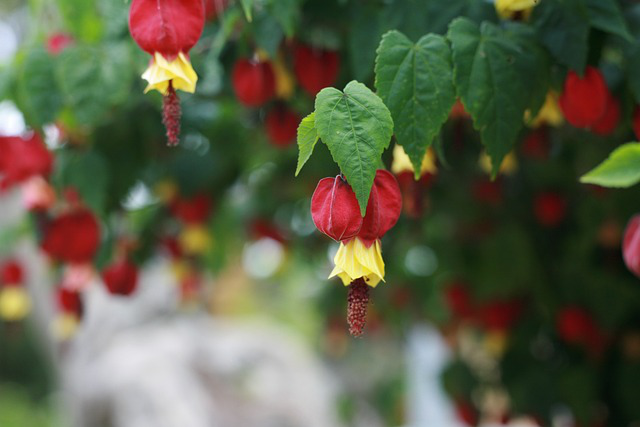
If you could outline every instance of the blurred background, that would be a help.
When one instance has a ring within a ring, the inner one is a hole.
[[[199,77],[197,93],[182,93],[182,136],[178,147],[166,147],[159,93],[145,94],[141,75],[151,58],[132,41],[127,26],[129,3],[123,0],[4,0],[0,5],[0,133],[6,140],[0,152],[0,427],[431,426],[499,425],[573,427],[640,426],[640,285],[622,261],[621,238],[626,221],[636,212],[640,189],[613,190],[579,184],[578,178],[622,142],[632,139],[629,101],[619,125],[605,136],[542,120],[522,131],[519,147],[507,157],[496,181],[488,177],[490,165],[465,110],[458,103],[431,151],[419,182],[402,163],[402,153],[389,148],[382,159],[399,180],[404,199],[403,216],[383,241],[387,281],[372,291],[365,336],[352,339],[346,324],[346,291],[338,279],[327,280],[337,244],[317,231],[309,214],[310,198],[319,179],[340,173],[322,145],[296,179],[296,129],[301,118],[313,111],[314,85],[342,87],[353,78],[372,86],[375,51],[383,32],[396,27],[414,40],[429,32],[444,33],[452,18],[463,14],[475,21],[500,21],[492,1],[325,1],[315,0],[205,1],[208,22],[190,57]],[[273,96],[257,107],[243,105],[231,75],[235,64],[246,59],[265,61],[273,70]],[[622,99],[626,94],[616,63],[603,56],[600,63],[610,89]],[[632,2],[621,2],[637,20],[630,30],[640,31],[640,9]],[[598,32],[598,43],[616,43]]]

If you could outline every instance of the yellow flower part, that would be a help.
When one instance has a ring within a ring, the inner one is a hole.
[[[179,245],[184,252],[189,255],[198,255],[202,254],[208,250],[211,244],[211,238],[206,227],[199,225],[192,225],[186,227],[179,236]]]
[[[516,13],[521,12],[523,13],[525,18],[529,16],[533,7],[538,4],[540,0],[495,0],[495,5],[498,15],[502,18],[508,19],[513,17]]]
[[[154,187],[154,191],[157,197],[163,202],[167,204],[174,200],[178,194],[178,187],[176,183],[171,180],[166,179],[158,182]]]
[[[505,175],[510,175],[516,172],[518,168],[518,164],[517,159],[514,153],[510,151],[504,158],[500,167],[499,172]],[[491,159],[486,152],[483,152],[480,157],[479,162],[480,167],[485,173],[490,174],[492,170],[492,164]]]
[[[0,289],[0,318],[1,318],[7,321],[18,321],[24,319],[31,309],[31,300],[23,287],[8,286]]]
[[[79,319],[75,314],[69,313],[62,313],[57,316],[52,325],[52,331],[55,337],[59,339],[64,341],[72,338],[78,328],[79,324]]]
[[[142,78],[146,80],[148,84],[144,91],[146,93],[154,89],[166,95],[168,91],[169,82],[171,81],[174,89],[191,93],[195,93],[196,84],[198,77],[188,59],[181,51],[175,59],[169,62],[160,53],[156,52],[151,64],[142,75]]]
[[[531,127],[537,128],[545,124],[553,127],[557,127],[563,124],[564,120],[563,114],[561,109],[559,106],[556,93],[548,92],[545,101],[538,114],[531,124]]]
[[[392,173],[397,174],[404,172],[414,172],[413,164],[401,145],[395,144],[393,151],[393,159],[391,169]],[[425,153],[421,167],[421,175],[425,173],[429,173],[433,175],[437,174],[436,158],[435,153],[431,147]]]
[[[287,100],[291,98],[294,92],[295,86],[295,82],[291,74],[285,65],[280,54],[277,59],[272,64],[275,77],[275,90],[277,98]]]
[[[382,258],[380,241],[376,240],[368,249],[365,244],[358,238],[354,238],[345,244],[341,242],[338,250],[334,258],[335,266],[329,277],[330,278],[337,276],[341,278],[345,286],[349,285],[355,280],[362,277],[368,285],[375,288],[381,280],[384,281],[384,263]]]

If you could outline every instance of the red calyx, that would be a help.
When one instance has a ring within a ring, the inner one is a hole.
[[[610,95],[603,77],[599,70],[593,67],[587,67],[583,78],[573,71],[569,71],[564,84],[564,90],[559,99],[559,104],[567,121],[575,127],[584,128],[588,128],[596,124],[605,113]]]
[[[272,144],[278,147],[284,148],[295,142],[297,134],[297,129],[301,119],[297,113],[285,107],[279,106],[269,111],[266,117],[265,122],[268,137]]]
[[[24,181],[33,176],[40,175],[44,176],[49,175],[53,167],[53,157],[51,153],[44,144],[39,134],[34,132],[29,137],[25,138],[18,136],[0,136],[0,175],[0,188],[6,188]]]
[[[170,209],[171,212],[175,217],[188,224],[200,224],[206,221],[211,213],[213,204],[211,198],[205,194],[199,194],[189,198],[178,198],[171,204]]]
[[[577,306],[569,306],[562,309],[558,314],[556,320],[556,328],[557,332],[563,341],[571,344],[588,345],[594,337],[598,335],[595,323],[591,315],[582,308]]]
[[[636,106],[633,116],[632,123],[634,133],[637,140],[640,141],[640,106]]]
[[[236,96],[241,103],[250,107],[257,107],[262,105],[274,97],[276,88],[274,71],[270,63],[266,62],[253,61],[246,59],[240,59],[235,63],[232,73],[232,83]]]
[[[331,86],[335,83],[338,75],[340,63],[340,58],[337,52],[312,47],[307,45],[297,44],[294,49],[294,72],[298,81],[303,89],[313,97],[321,90],[326,87]]]
[[[63,287],[58,287],[57,292],[57,301],[59,310],[65,313],[74,314],[79,317],[81,317],[83,312],[83,303],[79,292],[74,290],[70,290]]]
[[[23,283],[23,270],[19,263],[15,260],[7,260],[0,268],[0,285],[11,285],[18,286]]]
[[[203,30],[205,15],[203,0],[132,0],[129,13],[129,27],[131,35],[141,49],[152,55],[157,51],[169,60],[174,59],[180,52],[187,53],[197,42]]]
[[[522,301],[514,299],[510,300],[494,301],[481,305],[478,309],[477,317],[482,326],[489,330],[500,331],[509,331],[521,315],[523,307]]]
[[[548,129],[545,127],[541,127],[534,130],[526,136],[522,145],[522,154],[528,158],[540,160],[546,160],[549,156],[549,144]]]
[[[90,262],[98,249],[100,241],[100,230],[98,222],[92,212],[85,208],[80,208],[75,210],[61,215],[54,220],[46,227],[43,241],[41,245],[43,250],[56,259],[70,263],[83,263]]]
[[[107,288],[111,294],[128,296],[134,292],[137,286],[138,275],[138,271],[137,267],[126,259],[122,259],[107,267],[103,272],[103,279]]]
[[[556,193],[550,192],[544,192],[537,195],[534,200],[534,213],[537,220],[542,226],[552,227],[560,224],[566,215],[567,207],[567,203],[564,197]]]
[[[640,215],[636,215],[631,218],[626,227],[623,239],[622,248],[624,261],[628,269],[638,277],[640,277]]]
[[[46,45],[47,47],[47,51],[52,55],[56,55],[62,52],[63,50],[74,42],[74,38],[71,36],[65,33],[58,32],[53,34],[48,37]]]
[[[318,230],[337,241],[346,241],[357,236],[368,246],[381,237],[398,221],[402,207],[402,198],[399,187],[395,178],[389,171],[379,169],[376,174],[368,202],[366,216],[362,218],[357,200],[353,191],[347,182],[340,176],[333,178],[325,178],[320,181],[312,197],[311,206],[311,212],[314,223]]]
[[[616,128],[620,119],[620,106],[619,101],[610,95],[608,98],[605,111],[601,118],[592,126],[591,130],[595,133],[604,136],[611,134]]]

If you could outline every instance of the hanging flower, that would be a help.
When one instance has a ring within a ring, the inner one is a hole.
[[[11,322],[19,321],[25,318],[31,310],[31,300],[23,284],[23,272],[22,268],[18,262],[14,260],[8,260],[0,268],[0,319]]]
[[[70,35],[62,32],[58,32],[50,35],[47,39],[46,46],[48,51],[52,55],[57,55],[63,51],[67,47],[74,43],[74,38]]]
[[[166,127],[169,145],[177,145],[179,136],[181,111],[176,89],[191,93],[195,92],[197,76],[191,65],[188,53],[197,42],[203,30],[205,15],[203,0],[132,0],[129,16],[129,27],[132,37],[141,48],[152,56],[151,63],[141,77],[149,82],[144,93],[154,89],[163,94],[163,121]]]
[[[294,49],[294,72],[299,83],[304,90],[313,97],[324,88],[331,86],[336,82],[338,76],[340,64],[340,57],[337,52],[309,46],[301,44],[297,44]]]
[[[235,64],[232,71],[232,84],[238,101],[249,107],[260,107],[274,97],[276,90],[276,80],[273,68],[269,61],[265,61],[244,59],[239,59]]]
[[[567,121],[572,125],[579,128],[588,128],[596,124],[604,114],[606,110],[610,95],[603,77],[599,70],[593,67],[587,67],[582,78],[575,72],[570,70],[567,75],[564,86],[564,90],[559,99],[560,106]]]
[[[53,325],[53,330],[55,334],[59,339],[66,340],[72,337],[77,329],[84,311],[84,305],[80,293],[76,290],[72,290],[59,286],[56,290],[56,299],[58,310],[58,314]]]
[[[74,264],[81,264],[90,263],[98,248],[100,243],[100,230],[98,222],[92,212],[85,208],[78,208],[74,210],[63,214],[55,219],[47,226],[42,243],[42,249],[52,257],[58,260]]]
[[[536,195],[534,199],[534,212],[537,222],[543,226],[548,227],[554,227],[560,224],[566,216],[567,208],[568,208],[566,199],[560,194],[553,192],[543,192]]]
[[[277,106],[269,111],[265,119],[265,123],[267,134],[271,143],[277,147],[284,148],[294,143],[297,135],[297,129],[301,119],[299,115],[294,111],[284,106]]]
[[[186,224],[202,224],[207,220],[211,213],[213,207],[213,203],[210,196],[204,193],[200,193],[192,197],[177,197],[170,205],[170,210],[174,217],[180,220]]]
[[[380,281],[384,281],[384,263],[382,257],[380,239],[398,220],[402,206],[402,199],[399,187],[393,175],[386,170],[378,170],[372,187],[365,217],[361,217],[358,202],[352,189],[342,176],[321,179],[313,195],[311,205],[312,218],[318,230],[335,240],[340,242],[340,246],[334,258],[335,266],[329,277],[339,277],[345,286],[349,286],[348,307],[348,319],[352,335],[357,336],[362,334],[366,316],[369,287],[376,287]]]
[[[0,136],[0,189],[7,188],[16,184],[21,183],[34,176],[46,176],[51,173],[53,166],[53,157],[50,151],[46,147],[38,133],[34,132],[26,136]]]
[[[624,261],[628,269],[640,278],[640,215],[636,215],[630,219],[625,229],[622,248]]]
[[[556,330],[561,339],[565,342],[570,344],[583,346],[593,350],[598,350],[602,340],[602,334],[591,314],[581,307],[573,305],[564,307],[557,313],[556,322]]]
[[[426,191],[430,188],[437,173],[436,158],[434,150],[430,147],[426,152],[421,165],[420,175],[420,179],[416,181],[413,165],[402,147],[397,143],[393,150],[393,160],[391,170],[397,179],[403,196],[403,209],[405,213],[415,218],[419,217],[423,212],[427,197]]]
[[[22,201],[25,208],[30,211],[45,211],[51,207],[52,207],[56,199],[55,189],[41,176],[35,176],[28,179],[24,184],[22,190]]]
[[[107,289],[111,294],[127,296],[132,294],[137,289],[138,275],[138,270],[136,266],[129,261],[126,257],[122,257],[122,259],[118,260],[110,265],[103,271],[102,276]]]

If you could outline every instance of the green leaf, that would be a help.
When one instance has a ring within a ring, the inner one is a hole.
[[[254,0],[240,0],[241,5],[246,18],[248,22],[252,22],[252,12]]]
[[[93,210],[100,213],[104,212],[106,197],[108,193],[109,174],[109,169],[106,161],[99,153],[92,152],[62,151],[56,154],[56,162],[53,180],[54,183],[59,190],[63,190],[67,188],[74,188],[80,195],[83,201],[87,203]]]
[[[273,0],[269,3],[268,7],[270,15],[279,23],[287,37],[293,37],[295,33],[295,29],[300,17],[300,0]]]
[[[18,75],[18,82],[17,92],[19,107],[26,116],[29,125],[40,126],[54,120],[58,114],[62,103],[62,98],[54,74],[54,66],[56,62],[42,47],[28,50],[21,66],[21,70]]]
[[[273,16],[267,13],[260,13],[255,16],[252,25],[257,46],[265,50],[270,57],[273,58],[277,55],[277,51],[283,39],[284,35],[281,25],[278,22]]]
[[[581,0],[544,0],[534,8],[533,17],[534,24],[543,43],[558,62],[582,74],[586,64],[588,49],[588,39],[590,24],[586,8]]]
[[[363,84],[352,80],[343,91],[333,88],[325,88],[317,95],[315,103],[315,125],[319,136],[328,147],[334,160],[338,164],[355,193],[363,216],[366,212],[366,208],[376,171],[376,167],[383,151],[388,147],[393,133],[393,122],[390,112],[381,99]]]
[[[453,48],[454,78],[458,94],[467,110],[472,116],[475,129],[480,132],[481,140],[492,160],[493,176],[497,174],[504,156],[511,150],[523,125],[523,114],[531,97],[527,85],[526,78],[519,72],[523,67],[523,61],[529,53],[523,52],[508,33],[489,23],[483,23],[481,27],[464,18],[460,18],[452,22],[448,35]]]
[[[298,127],[297,134],[297,142],[299,149],[299,153],[297,166],[295,176],[297,176],[312,154],[319,137],[315,125],[315,112],[313,112],[303,119]]]
[[[634,40],[624,19],[618,3],[614,0],[585,0],[590,21],[592,26],[606,32],[617,35],[629,41]]]
[[[615,149],[608,158],[595,168],[580,178],[580,182],[585,183],[594,184],[606,187],[620,187],[625,188],[637,184],[640,180],[640,143],[636,142],[632,142],[623,145]]]
[[[394,121],[395,133],[398,143],[403,146],[414,167],[416,179],[420,177],[420,170],[425,153],[447,119],[456,98],[453,83],[453,75],[451,59],[451,50],[445,38],[438,35],[430,34],[423,37],[415,45],[399,31],[391,31],[384,35],[378,49],[375,69],[378,92],[390,110]]]

